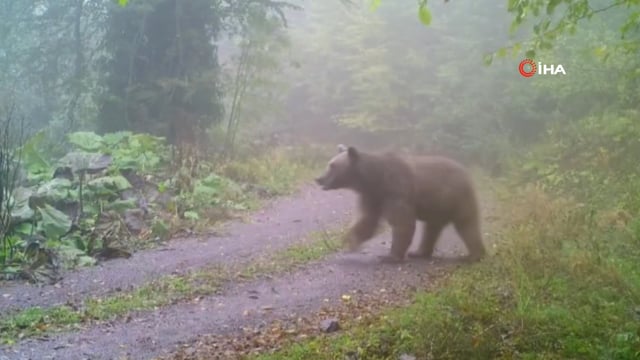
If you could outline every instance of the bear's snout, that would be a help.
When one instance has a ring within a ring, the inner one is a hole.
[[[323,190],[328,190],[331,180],[325,175],[315,178],[315,180],[316,184],[320,186]]]

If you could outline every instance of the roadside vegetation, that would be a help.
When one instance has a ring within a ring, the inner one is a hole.
[[[300,147],[273,148],[261,154],[225,161],[201,159],[189,165],[177,165],[164,139],[143,133],[119,132],[101,135],[91,132],[75,132],[68,135],[68,143],[58,147],[47,143],[44,132],[32,136],[16,151],[19,164],[15,169],[16,177],[6,209],[9,218],[0,250],[0,262],[5,280],[18,277],[34,281],[55,281],[59,279],[59,270],[94,265],[98,259],[129,256],[135,251],[155,246],[179,232],[196,232],[209,230],[213,225],[255,208],[265,200],[292,192],[318,169],[320,163],[309,155],[313,150]]]

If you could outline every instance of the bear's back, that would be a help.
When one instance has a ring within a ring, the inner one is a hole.
[[[407,161],[412,165],[414,184],[414,198],[418,212],[428,216],[438,215],[448,217],[462,208],[476,207],[475,195],[470,175],[464,166],[452,159],[440,156],[424,156],[407,156]]]

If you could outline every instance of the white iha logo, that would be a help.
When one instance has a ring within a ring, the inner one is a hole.
[[[526,59],[521,61],[518,68],[519,72],[522,76],[527,78],[531,77],[535,74],[542,75],[566,75],[566,72],[564,68],[561,64],[557,65],[551,64],[550,65],[539,62],[536,64],[532,59]]]

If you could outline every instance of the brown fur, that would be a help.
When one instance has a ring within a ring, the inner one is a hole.
[[[351,189],[359,195],[359,201],[362,214],[347,234],[346,241],[353,249],[374,236],[380,222],[384,218],[392,229],[392,242],[390,253],[384,260],[392,262],[403,261],[414,236],[417,221],[422,221],[426,225],[418,251],[409,253],[409,257],[431,257],[436,243],[444,227],[451,223],[464,242],[469,252],[469,259],[478,260],[485,256],[486,252],[481,236],[478,203],[470,175],[463,166],[451,159],[439,156],[402,156],[391,152],[381,153],[370,153],[357,150],[353,147],[346,147],[341,145],[339,154],[332,159],[325,174],[315,180],[324,190],[343,189]]]

